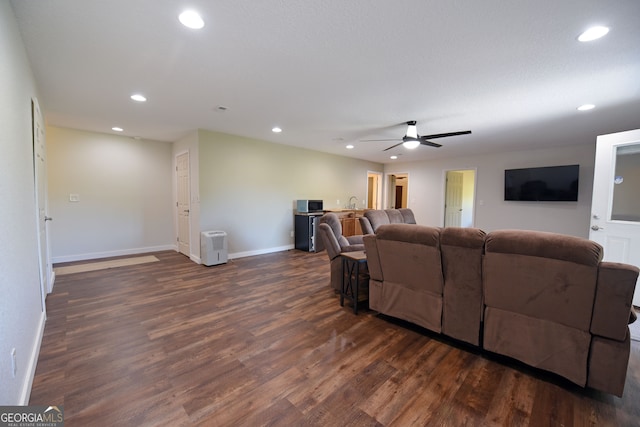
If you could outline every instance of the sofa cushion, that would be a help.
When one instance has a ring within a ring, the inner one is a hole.
[[[488,306],[497,308],[555,322],[589,332],[597,278],[598,262],[601,257],[601,247],[595,243],[585,239],[540,232],[510,230],[492,232],[487,235],[483,265],[483,288],[484,302]]]
[[[373,308],[385,314],[404,319],[437,332],[441,330],[443,281],[439,240],[440,228],[405,224],[390,224],[379,227],[376,235],[370,235],[365,237],[368,256],[376,257],[372,264],[371,272],[376,279],[383,279],[377,274],[385,276],[380,289],[370,288],[370,294],[377,291]],[[370,254],[369,249],[374,241],[377,254]],[[375,266],[379,261],[379,269]]]

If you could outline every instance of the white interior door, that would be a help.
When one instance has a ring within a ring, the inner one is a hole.
[[[444,223],[445,227],[449,226],[458,227],[462,226],[463,198],[463,173],[454,171],[447,171],[446,176],[445,209],[445,219]]]
[[[190,173],[189,168],[189,153],[187,152],[176,156],[177,188],[177,202],[178,242],[178,248],[179,252],[190,257],[190,204],[189,177]]]
[[[52,271],[48,241],[47,226],[47,222],[51,219],[47,216],[46,191],[46,149],[44,129],[44,120],[38,103],[36,99],[32,99],[32,126],[34,175],[36,199],[36,205],[38,220],[38,232],[39,262],[41,289],[42,311],[45,311],[45,299],[47,294],[51,292],[52,288]]]
[[[640,266],[640,129],[612,134],[599,136],[597,140],[591,218],[591,227],[588,237],[604,247],[604,260],[625,263]],[[640,306],[640,287],[637,283],[633,301],[633,305]]]

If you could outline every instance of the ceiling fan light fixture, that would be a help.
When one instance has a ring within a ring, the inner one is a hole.
[[[408,139],[410,140],[406,140],[403,144],[404,147],[408,149],[413,149],[417,148],[420,144],[419,140],[415,139]]]
[[[411,122],[407,122],[408,126],[406,133],[406,137],[417,139],[418,137],[416,124],[415,120]]]

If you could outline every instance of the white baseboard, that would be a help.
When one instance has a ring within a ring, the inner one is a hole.
[[[134,248],[122,250],[100,252],[81,254],[71,255],[52,257],[52,264],[77,261],[112,257],[132,255],[169,250],[177,250],[177,245],[163,245],[161,246],[156,246],[140,248]]]
[[[252,251],[238,252],[229,254],[228,258],[233,259],[246,257],[265,254],[286,251],[292,249],[294,249],[294,245],[285,245],[287,246],[276,247]]]
[[[50,281],[49,285],[50,289],[48,293],[49,294],[53,292],[53,287],[54,289],[56,276],[55,270],[52,270],[50,276]]]
[[[22,385],[22,390],[19,397],[19,401],[18,405],[23,406],[28,405],[38,360],[40,350],[43,338],[46,320],[46,312],[43,311],[40,318],[38,331],[35,342],[33,344],[32,351],[28,361],[27,372]]]
[[[60,263],[96,259],[132,255],[169,250],[177,251],[177,245],[166,245],[160,246],[111,251],[71,255],[52,257],[52,264]],[[284,246],[249,251],[231,253],[228,255],[229,259],[233,259],[278,252],[294,249],[294,245],[288,245]],[[192,253],[189,258],[196,263],[201,264],[201,258]]]

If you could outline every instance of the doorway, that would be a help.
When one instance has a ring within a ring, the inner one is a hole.
[[[476,169],[464,169],[462,170],[449,170],[445,171],[445,196],[443,221],[445,227],[473,227],[475,222],[475,213]]]
[[[409,173],[393,173],[387,175],[387,191],[386,204],[388,209],[393,209],[408,208],[409,177]]]
[[[382,209],[382,172],[367,171],[367,194],[366,209]]]

